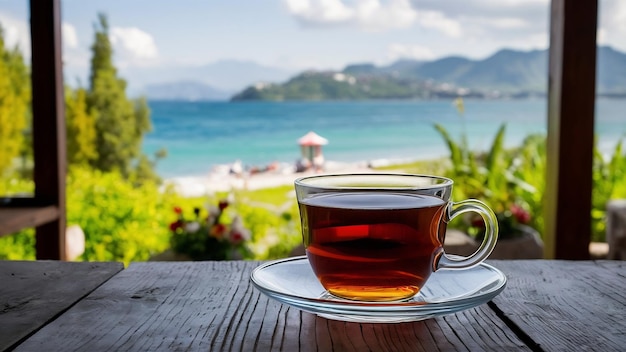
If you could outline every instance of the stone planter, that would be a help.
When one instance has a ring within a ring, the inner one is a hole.
[[[520,225],[519,229],[522,236],[510,238],[501,235],[493,251],[488,259],[539,259],[543,258],[543,244],[536,230],[528,226]],[[451,229],[446,233],[446,239],[444,247],[447,253],[466,256],[471,254],[478,248],[479,243],[471,237],[457,230]]]

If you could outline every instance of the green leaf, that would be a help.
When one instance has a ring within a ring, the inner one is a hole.
[[[499,170],[497,169],[505,167],[501,163],[503,157],[504,147],[504,140],[506,128],[506,124],[502,124],[498,130],[486,159],[486,168],[491,172],[499,172],[504,170]]]
[[[443,126],[439,124],[435,124],[434,126],[436,130],[440,133],[448,147],[451,156],[451,160],[454,168],[457,170],[464,164],[463,155],[458,143],[453,140],[447,131]]]

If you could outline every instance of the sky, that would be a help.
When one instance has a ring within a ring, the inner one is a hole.
[[[150,70],[152,76],[177,68],[203,66],[226,60],[246,61],[294,72],[307,69],[340,70],[348,64],[367,62],[385,66],[399,59],[431,60],[452,55],[458,55],[476,59],[485,58],[503,48],[526,50],[548,48],[549,0],[233,0],[62,0],[63,52],[66,71],[86,81],[97,13],[104,13],[108,16],[116,63],[122,75],[137,70]],[[626,0],[599,0],[600,17],[597,42],[626,52]],[[25,55],[29,58],[28,0],[0,0],[0,23],[4,29],[5,41],[11,46],[16,44],[25,49]]]

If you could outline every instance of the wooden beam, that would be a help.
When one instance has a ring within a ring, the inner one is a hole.
[[[36,250],[38,259],[66,259],[65,250],[66,204],[65,186],[66,168],[64,95],[62,70],[61,21],[60,0],[30,0],[31,41],[32,49],[32,99],[34,167],[35,198],[48,201],[59,209],[59,215],[57,219],[36,228]]]
[[[3,225],[0,228],[0,237],[11,234],[25,228],[29,228],[39,226],[53,221],[57,219],[59,215],[59,209],[55,206],[46,206],[42,207],[5,208],[0,208],[0,223]]]
[[[551,9],[550,44],[549,55],[547,165],[545,204],[545,258],[570,259],[589,259],[589,246],[591,229],[592,162],[593,158],[596,63],[597,0],[578,1],[574,0],[552,0]]]

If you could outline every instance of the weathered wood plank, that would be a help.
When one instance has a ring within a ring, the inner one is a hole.
[[[117,275],[18,347],[17,351],[45,350],[50,351],[83,350],[183,350],[298,351],[335,350],[348,351],[381,350],[441,351],[451,350],[466,351],[488,350],[501,351],[529,350],[497,316],[487,305],[456,314],[420,322],[396,324],[360,324],[328,320],[281,304],[269,299],[253,288],[249,281],[249,273],[259,262],[232,262],[161,263],[155,262],[134,264]]]
[[[561,261],[526,260],[522,261],[492,261],[492,264],[502,270],[508,277],[507,289],[493,300],[494,306],[501,310],[504,318],[509,319],[546,351],[623,351],[626,346],[626,332],[625,328],[626,314],[626,262],[614,261]]]
[[[24,339],[57,316],[104,282],[123,269],[123,265],[119,263],[89,263],[45,261],[0,261],[0,350],[7,349]]]

